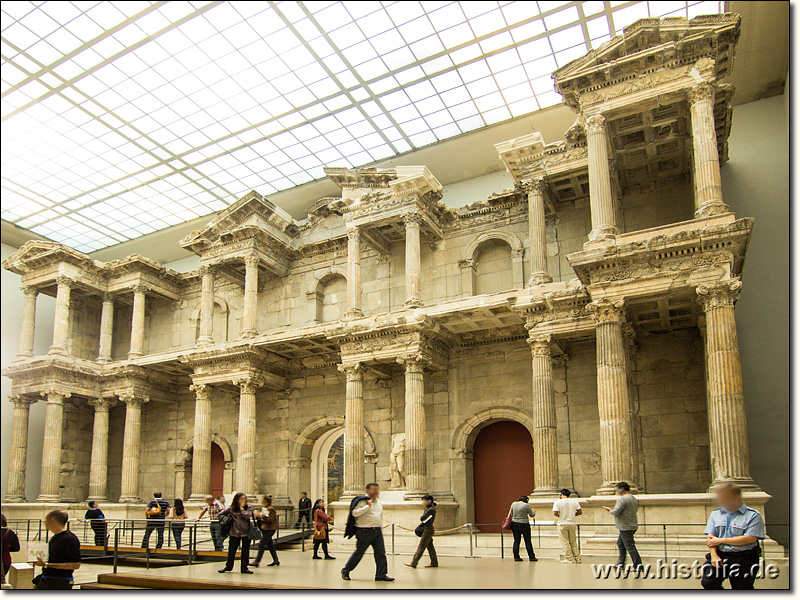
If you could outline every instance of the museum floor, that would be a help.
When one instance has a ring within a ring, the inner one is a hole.
[[[368,553],[356,570],[351,573],[351,581],[342,580],[339,572],[347,557],[344,553],[337,554],[337,561],[312,560],[309,552],[280,552],[281,565],[276,568],[259,567],[252,576],[236,572],[222,574],[216,573],[221,565],[217,563],[151,569],[148,574],[160,578],[187,579],[273,585],[283,588],[368,589],[645,589],[700,589],[699,579],[676,579],[658,578],[653,572],[647,578],[595,578],[591,563],[575,565],[544,559],[534,563],[492,558],[441,558],[439,569],[419,568],[413,571],[402,563],[409,561],[409,556],[388,556],[389,574],[397,579],[391,583],[374,581],[374,561]],[[755,589],[789,589],[788,567],[784,567],[776,579],[759,579]],[[424,558],[420,565],[428,564]],[[645,561],[653,566],[655,561]]]

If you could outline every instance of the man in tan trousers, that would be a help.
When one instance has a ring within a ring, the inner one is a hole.
[[[581,562],[580,552],[577,541],[577,528],[576,517],[582,515],[582,510],[578,501],[570,498],[571,492],[567,489],[561,489],[559,498],[554,504],[553,509],[553,513],[557,520],[559,535],[565,557],[565,562],[574,563],[576,564]]]

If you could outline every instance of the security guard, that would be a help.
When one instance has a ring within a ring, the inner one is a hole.
[[[707,545],[711,551],[706,556],[706,562],[703,566],[702,585],[704,589],[723,589],[722,584],[725,579],[729,579],[732,589],[753,589],[761,552],[757,541],[765,539],[765,528],[762,516],[755,510],[746,506],[742,500],[742,492],[739,486],[729,483],[718,486],[715,491],[718,500],[722,507],[713,511],[704,532],[708,536]]]

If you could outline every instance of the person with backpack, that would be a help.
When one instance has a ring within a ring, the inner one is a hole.
[[[369,483],[366,487],[366,494],[355,497],[351,502],[348,519],[345,531],[345,538],[356,537],[356,548],[342,570],[341,575],[344,580],[350,581],[349,574],[359,563],[368,548],[372,546],[376,567],[375,581],[395,581],[387,573],[388,567],[382,530],[382,504],[379,499],[380,488],[378,483]]]
[[[253,516],[253,510],[247,503],[247,495],[238,491],[234,496],[231,506],[225,509],[220,515],[221,519],[227,517],[231,518],[229,533],[229,546],[226,564],[224,568],[217,572],[222,573],[233,571],[237,551],[241,545],[241,573],[248,574],[255,573],[248,568],[251,541],[250,537],[250,529]],[[226,528],[221,522],[224,536]]]
[[[185,509],[182,499],[176,498],[174,502],[174,506],[169,510],[169,517],[171,521],[170,525],[173,537],[175,541],[176,549],[180,550],[182,546],[182,534],[185,528],[186,523],[185,522],[188,517],[187,511]]]
[[[145,532],[141,546],[143,548],[147,548],[149,543],[149,538],[154,528],[157,532],[157,538],[156,549],[162,548],[164,540],[164,529],[170,506],[168,502],[162,499],[162,492],[154,492],[152,500],[147,503],[145,512],[146,520],[146,525]]]

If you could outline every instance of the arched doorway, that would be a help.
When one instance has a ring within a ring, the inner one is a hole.
[[[327,504],[339,500],[343,492],[344,472],[343,452],[344,428],[335,428],[321,436],[314,445],[311,464],[312,480],[312,487],[311,491],[312,502],[321,497]]]
[[[211,462],[210,485],[210,495],[217,497],[223,494],[224,484],[225,458],[221,447],[212,441],[211,448]]]
[[[515,421],[497,421],[481,429],[476,438],[473,447],[473,469],[475,522],[481,531],[497,533],[499,524],[506,517],[511,502],[522,495],[528,495],[534,488],[533,453],[532,440],[529,430],[523,425]]]

